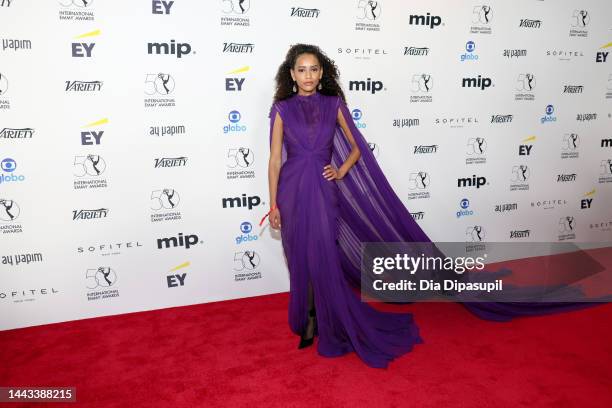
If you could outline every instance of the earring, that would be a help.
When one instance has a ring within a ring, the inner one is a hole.
[[[293,88],[293,92],[295,93],[297,92],[296,83],[294,80]]]
[[[319,90],[323,89],[322,88],[322,84],[323,83],[319,82],[318,87]]]

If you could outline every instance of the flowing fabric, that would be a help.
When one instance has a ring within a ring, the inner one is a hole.
[[[329,96],[316,92],[310,95],[296,95],[274,103],[270,112],[270,144],[277,111],[283,122],[282,160],[276,199],[281,216],[281,237],[290,276],[289,325],[293,333],[301,335],[307,326],[308,306],[307,292],[309,280],[313,287],[319,338],[317,350],[320,355],[330,357],[339,356],[354,351],[368,366],[384,368],[395,358],[412,350],[413,346],[423,342],[411,313],[382,312],[361,301],[358,292],[361,280],[361,243],[366,242],[431,242],[396,194],[380,168],[367,142],[353,121],[347,105],[339,96]],[[549,313],[586,307],[590,303],[521,303],[475,302],[463,304],[473,313],[482,318],[503,321],[518,316]],[[324,165],[331,164],[338,169],[351,153],[351,145],[337,119],[340,110],[362,155],[342,179],[329,181],[322,175]]]

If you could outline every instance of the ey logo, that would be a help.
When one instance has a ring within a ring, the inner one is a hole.
[[[81,131],[81,145],[98,145],[101,143],[101,139],[104,133],[104,130],[90,130],[86,131]],[[96,127],[107,124],[109,121],[107,117],[102,119],[88,124],[82,127],[85,128],[89,128]]]
[[[72,57],[79,58],[92,58],[92,52],[95,46],[95,42],[72,42]],[[75,39],[81,39],[93,37],[100,35],[100,30],[95,30],[75,37]]]

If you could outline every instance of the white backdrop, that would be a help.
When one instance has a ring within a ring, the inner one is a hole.
[[[278,233],[257,224],[268,208],[267,168],[270,107],[276,71],[290,45],[299,42],[317,44],[337,63],[350,110],[399,196],[434,241],[610,242],[612,237],[612,109],[612,4],[608,1],[399,1],[230,1],[0,0],[0,285],[0,330],[18,327],[288,291],[288,277]]]

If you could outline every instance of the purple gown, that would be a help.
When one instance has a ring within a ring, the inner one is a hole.
[[[313,286],[319,339],[316,348],[320,355],[328,357],[340,356],[353,351],[370,367],[385,368],[395,358],[410,351],[414,345],[423,342],[411,313],[382,312],[361,301],[359,293],[360,282],[361,242],[432,242],[410,214],[390,185],[376,161],[367,142],[355,125],[347,106],[341,98],[317,93],[305,96],[295,94],[287,99],[275,102],[270,112],[270,143],[277,111],[283,122],[282,163],[278,181],[277,202],[281,216],[281,237],[290,276],[289,324],[293,334],[302,335],[308,323],[308,280]],[[493,320],[508,320],[516,316],[547,313],[583,307],[590,304],[529,304],[485,302],[465,303],[470,311],[483,318]],[[341,112],[361,152],[361,157],[342,180],[327,181],[322,175],[324,165],[331,164],[338,169],[350,154],[351,146],[337,120],[338,109]]]

